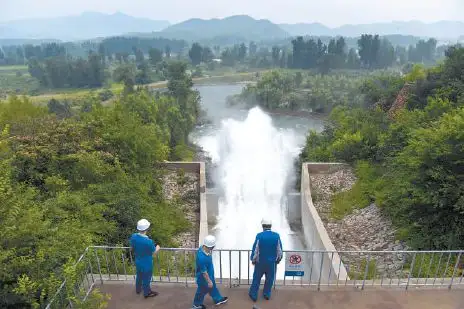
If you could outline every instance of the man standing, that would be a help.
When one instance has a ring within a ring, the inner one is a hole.
[[[261,223],[262,224],[263,232],[258,233],[252,248],[251,258],[252,264],[255,265],[252,284],[249,290],[249,296],[255,303],[257,300],[259,287],[262,276],[265,275],[265,282],[263,292],[265,300],[269,300],[271,296],[271,290],[274,283],[276,267],[276,264],[280,263],[282,256],[282,244],[278,233],[271,231],[272,222],[268,219],[263,219]]]
[[[153,240],[148,237],[147,232],[150,226],[150,222],[146,219],[142,219],[137,222],[137,227],[138,233],[134,233],[131,237],[130,244],[135,256],[136,274],[136,293],[140,294],[143,288],[144,298],[158,296],[157,292],[151,290],[150,286],[153,270],[153,258],[160,249],[159,245],[155,244]]]
[[[228,300],[228,298],[222,296],[217,288],[215,280],[213,263],[212,258],[212,250],[214,249],[216,240],[214,236],[208,235],[204,240],[203,245],[198,250],[196,258],[196,280],[198,287],[194,298],[193,307],[195,309],[205,309],[206,307],[203,303],[205,295],[209,293],[216,305],[225,304]]]

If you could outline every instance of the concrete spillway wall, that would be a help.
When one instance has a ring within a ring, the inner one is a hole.
[[[303,163],[301,177],[301,193],[300,191],[301,202],[300,206],[301,212],[301,221],[304,237],[307,247],[313,250],[329,251],[326,253],[314,254],[311,262],[316,269],[319,269],[323,281],[335,278],[339,278],[339,280],[346,280],[348,275],[341,259],[329,237],[322,221],[313,203],[311,194],[310,173],[331,172],[343,166],[342,164],[334,163]]]

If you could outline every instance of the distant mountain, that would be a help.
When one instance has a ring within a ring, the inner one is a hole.
[[[308,35],[315,36],[332,36],[332,29],[322,24],[318,23],[298,23],[296,24],[279,24],[279,26],[293,36],[304,36]]]
[[[351,37],[355,37],[365,33],[384,35],[395,35],[395,34],[407,36],[430,37],[445,39],[457,38],[464,35],[464,22],[454,21],[442,21],[431,23],[426,23],[418,21],[412,21],[404,22],[394,21],[396,22],[350,25],[345,25],[335,28],[330,28],[318,23],[283,24],[278,25],[284,30],[294,36],[299,35],[326,36],[334,36],[339,35]]]
[[[131,32],[146,32],[159,31],[169,26],[169,22],[133,17],[121,13],[109,14],[105,14],[93,12],[87,12],[77,16],[71,16],[43,19],[29,19],[12,21],[4,23],[0,23],[0,39],[50,39],[50,38],[62,40],[79,40],[119,35]]]
[[[211,19],[207,20],[199,19],[191,19],[171,26],[162,31],[160,34],[190,41],[210,39],[217,37],[232,37],[243,40],[265,40],[289,37],[289,34],[281,28],[268,20],[258,20],[246,15],[229,16],[223,19]]]

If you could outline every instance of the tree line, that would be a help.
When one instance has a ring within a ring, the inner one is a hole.
[[[89,53],[101,53],[101,49],[105,51],[104,55],[107,60],[112,61],[118,54],[122,57],[132,55],[135,48],[147,55],[150,49],[155,48],[162,51],[168,57],[173,53],[181,53],[187,46],[187,42],[180,40],[174,40],[162,38],[115,37],[103,39],[101,42],[91,41],[86,41],[78,43],[46,43],[39,45],[34,45],[30,44],[3,46],[0,49],[0,65],[22,65],[26,64],[32,59],[43,61],[49,57],[64,56],[75,58],[86,58]]]
[[[94,53],[90,53],[87,59],[77,58],[79,59],[74,59],[61,55],[49,57],[42,61],[32,58],[28,64],[28,70],[32,77],[38,79],[42,86],[52,88],[61,88],[70,87],[74,88],[93,87],[101,87],[105,80],[105,64],[103,58]]]
[[[378,35],[370,35],[366,34],[361,36],[357,42],[357,48],[348,49],[345,37],[332,38],[326,44],[320,39],[298,37],[292,40],[290,46],[273,46],[269,48],[264,46],[258,47],[257,43],[251,42],[248,46],[243,43],[221,49],[219,46],[214,46],[212,50],[209,46],[202,46],[198,43],[194,43],[189,51],[189,57],[193,65],[213,60],[213,56],[222,60],[222,64],[226,66],[233,66],[239,63],[247,64],[252,67],[263,68],[275,67],[299,69],[317,69],[322,73],[326,73],[332,69],[382,69],[397,65],[403,65],[409,62],[417,63],[432,64],[438,56],[436,39],[420,40],[415,45],[408,48],[393,45],[389,40]],[[207,56],[202,55],[204,51]]]

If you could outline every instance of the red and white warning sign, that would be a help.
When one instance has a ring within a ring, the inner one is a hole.
[[[304,276],[304,257],[303,253],[297,252],[286,252],[285,255],[285,276]]]

